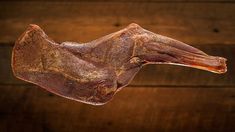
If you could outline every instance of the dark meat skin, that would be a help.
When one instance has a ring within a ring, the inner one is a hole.
[[[16,42],[12,54],[12,66],[13,72],[16,77],[31,83],[33,83],[49,91],[60,96],[81,102],[94,105],[101,105],[106,103],[111,100],[114,95],[121,89],[129,84],[139,70],[146,64],[171,64],[191,67],[218,73],[222,73],[226,72],[226,59],[221,57],[210,56],[203,52],[195,48],[176,40],[163,36],[154,33],[144,29],[136,24],[131,24],[127,27],[119,31],[90,42],[81,44],[73,42],[69,42],[57,43],[50,39],[39,26],[31,24],[27,29],[19,38]]]

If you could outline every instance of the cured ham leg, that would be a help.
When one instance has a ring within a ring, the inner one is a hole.
[[[117,91],[129,84],[136,74],[144,65],[151,64],[169,64],[185,66],[196,68],[209,71],[216,73],[222,73],[226,72],[226,58],[211,56],[195,48],[176,40],[163,36],[154,33],[146,30],[136,24],[131,24],[127,27],[119,31],[90,42],[81,44],[74,42],[69,42],[57,43],[47,36],[39,26],[35,25],[30,25],[24,33],[19,38],[16,42],[12,54],[12,67],[14,75],[18,78],[28,82],[33,83],[47,90],[60,96],[81,102],[96,105],[101,105],[111,100]]]

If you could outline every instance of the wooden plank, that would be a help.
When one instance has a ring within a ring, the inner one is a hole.
[[[26,28],[28,24],[33,23],[40,25],[46,32],[50,36],[56,41],[60,42],[65,41],[72,41],[87,42],[125,27],[132,22],[138,23],[145,28],[157,33],[177,39],[190,44],[235,44],[235,16],[234,14],[235,10],[235,4],[227,3],[151,3],[113,2],[1,2],[0,11],[0,28],[1,26],[0,35],[0,43],[5,43],[14,42]]]
[[[147,3],[145,2],[150,3],[176,3],[174,2],[181,3],[197,3],[195,2],[200,3],[234,3],[235,1],[233,0],[24,0],[24,2],[38,1],[49,2],[47,1],[54,2],[91,2],[89,3],[96,2],[114,2],[114,3],[118,2],[118,3],[122,2],[127,3],[132,3],[134,2],[137,3],[139,2],[144,3],[142,2]],[[0,1],[9,2],[18,2],[21,0],[0,0]]]
[[[234,121],[235,123],[235,88],[226,88],[220,89],[216,88],[206,89],[202,87],[194,88],[156,88],[144,88],[146,87],[133,88],[129,87],[124,89],[117,94],[111,102],[103,106],[92,106],[69,100],[49,94],[37,87],[31,86],[0,86],[1,91],[0,102],[1,106],[0,113],[0,129],[8,131],[33,131],[37,132],[48,131],[64,131],[68,132],[73,131],[153,131],[221,131],[235,131]]]
[[[130,85],[135,86],[230,86],[235,86],[235,60],[234,56],[235,50],[235,45],[195,45],[195,46],[209,54],[213,55],[222,56],[228,59],[228,73],[220,75],[200,70],[185,67],[165,65],[150,65],[146,66],[139,72]],[[0,51],[0,65],[1,65],[0,70],[0,84],[28,84],[15,78],[12,74],[10,63],[11,57],[11,53],[12,47],[5,45],[6,46],[1,46]]]

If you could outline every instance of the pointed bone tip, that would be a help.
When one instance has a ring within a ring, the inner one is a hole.
[[[34,24],[29,24],[29,25],[26,31],[31,32],[42,32],[43,33],[44,32],[38,25]]]
[[[42,34],[40,33],[44,34],[44,32],[38,25],[34,24],[29,24],[26,30],[20,37],[21,38],[26,35],[31,34],[37,33]]]
[[[128,25],[128,27],[133,28],[138,28],[142,26],[139,26],[139,25],[135,23],[132,23]]]
[[[28,28],[29,27],[31,29],[41,29],[38,25],[34,24],[29,24]]]
[[[16,45],[20,45],[24,44],[24,43],[27,39],[25,38],[31,38],[28,40],[30,40],[34,37],[42,36],[46,36],[44,32],[38,25],[34,24],[29,24],[29,25],[25,31],[26,32],[22,33],[20,37],[16,40],[15,45],[16,47]],[[35,34],[37,35],[32,35]]]

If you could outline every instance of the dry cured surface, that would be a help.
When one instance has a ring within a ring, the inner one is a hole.
[[[101,105],[106,103],[111,100],[114,95],[121,89],[129,84],[136,74],[144,65],[151,64],[169,64],[185,66],[196,68],[209,71],[216,73],[225,73],[227,69],[226,66],[226,59],[221,57],[212,56],[208,55],[202,51],[184,43],[146,30],[138,25],[133,23],[121,30],[87,43],[65,42],[57,43],[47,36],[39,26],[31,24],[27,29],[19,38],[16,42],[12,54],[12,67],[14,75],[18,78],[35,84],[51,92],[66,98],[93,105]]]

